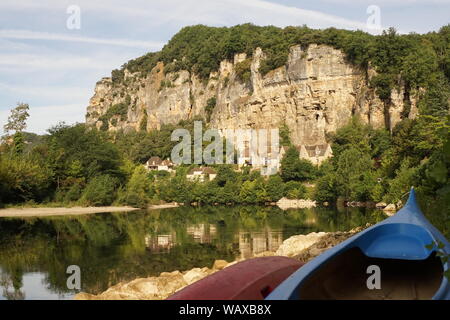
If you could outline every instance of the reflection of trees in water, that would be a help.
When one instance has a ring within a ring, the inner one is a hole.
[[[25,300],[25,293],[21,289],[23,285],[22,281],[23,277],[23,273],[18,268],[15,272],[9,273],[5,272],[0,269],[0,286],[3,288],[2,293],[3,297],[8,300]]]
[[[338,214],[332,209],[308,209],[283,211],[272,207],[202,207],[198,208],[182,207],[157,211],[139,211],[125,214],[117,213],[69,217],[59,217],[40,219],[0,219],[0,267],[11,279],[3,285],[9,296],[20,298],[20,293],[22,274],[35,271],[44,272],[49,289],[57,294],[67,293],[66,282],[67,278],[66,269],[68,265],[77,265],[81,267],[82,291],[97,293],[119,282],[147,276],[156,275],[164,271],[183,270],[211,265],[215,259],[234,260],[239,253],[239,233],[252,233],[262,239],[253,240],[253,246],[262,250],[265,239],[259,233],[271,230],[278,232],[277,242],[294,234],[322,231],[344,230],[365,224],[370,217],[366,216],[355,210]],[[170,249],[159,253],[149,250],[149,242],[161,235],[172,235]]]

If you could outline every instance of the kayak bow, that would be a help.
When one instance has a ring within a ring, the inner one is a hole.
[[[417,203],[414,189],[412,189],[408,200],[405,206],[393,216],[375,225],[352,237],[310,261],[280,284],[266,299],[271,300],[304,299],[346,299],[350,300],[365,299],[423,299],[450,300],[450,287],[449,280],[442,274],[449,269],[449,262],[443,263],[437,255],[437,245],[428,250],[427,245],[442,243],[440,251],[446,254],[450,254],[450,244],[445,238],[423,215]],[[371,275],[369,266],[378,266],[381,287],[368,289],[368,279]]]

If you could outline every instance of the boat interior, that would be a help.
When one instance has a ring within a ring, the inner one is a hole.
[[[310,300],[424,300],[431,299],[440,287],[443,276],[443,266],[441,261],[434,251],[428,258],[421,260],[407,260],[372,258],[365,255],[361,249],[354,247],[336,256],[328,261],[300,285],[299,292],[299,299]],[[368,289],[367,282],[372,273],[367,274],[367,268],[372,265],[380,267],[380,289]]]

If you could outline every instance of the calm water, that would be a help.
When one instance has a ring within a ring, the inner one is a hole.
[[[247,258],[264,251],[277,249],[283,240],[293,235],[321,231],[344,231],[371,222],[383,220],[382,212],[355,208],[340,211],[320,208],[283,211],[277,208],[263,207],[214,207],[192,208],[183,207],[153,211],[138,211],[130,213],[107,213],[84,216],[16,219],[0,218],[0,299],[71,299],[76,292],[66,288],[67,275],[66,270],[69,265],[78,265],[81,269],[81,291],[97,294],[119,282],[158,274],[163,271],[186,270],[196,267],[212,266],[215,259],[234,260],[239,257]]]

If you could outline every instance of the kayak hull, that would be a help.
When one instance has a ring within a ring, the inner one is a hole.
[[[450,285],[448,279],[442,274],[449,269],[449,263],[443,263],[436,255],[437,248],[427,249],[427,245],[434,243],[442,243],[440,251],[446,254],[450,254],[450,244],[440,232],[425,218],[416,202],[414,190],[412,190],[407,203],[397,214],[361,232],[322,254],[306,264],[290,276],[267,297],[268,300],[313,299],[425,299],[450,300]],[[372,288],[367,284],[372,273],[367,270],[371,266],[379,267],[380,283],[380,288]]]
[[[282,257],[262,257],[248,260],[235,264],[194,283],[171,296],[167,300],[262,300],[285,279],[303,265],[301,262],[290,258]]]

